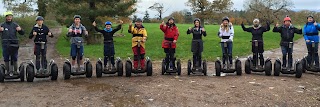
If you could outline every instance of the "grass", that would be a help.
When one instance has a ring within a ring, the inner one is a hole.
[[[151,23],[145,23],[144,25],[148,32],[148,39],[146,45],[146,56],[148,56],[154,60],[161,60],[165,55],[161,46],[161,43],[163,39],[163,33],[159,28],[159,24]],[[221,54],[220,39],[217,35],[218,30],[219,26],[217,25],[206,25],[207,37],[203,37],[204,43],[204,50],[202,54],[204,59],[211,61],[215,60],[217,57],[221,57],[222,53]],[[186,60],[192,58],[191,45],[192,35],[187,35],[186,32],[189,27],[194,25],[188,24],[177,24],[178,28],[179,26],[180,35],[177,43],[176,56],[179,59]],[[241,26],[235,26],[235,33],[233,51],[233,56],[243,56],[247,55],[251,53],[251,45],[250,41],[252,36],[251,33],[245,32],[241,29]],[[125,37],[114,37],[115,43],[115,47],[116,57],[118,56],[122,58],[132,57],[133,56],[131,48],[131,34],[127,33],[128,25],[124,25],[124,31]],[[273,33],[271,27],[271,31],[265,33],[263,37],[264,37],[265,49],[266,50],[274,49],[279,47],[280,39],[280,33]],[[103,44],[99,44],[95,45],[85,45],[84,52],[85,56],[90,58],[96,59],[103,56]],[[56,47],[59,53],[65,57],[69,57],[70,49],[70,43],[64,37],[67,31],[66,29],[63,29],[63,32],[59,39]],[[302,35],[295,35],[295,41],[303,36]]]

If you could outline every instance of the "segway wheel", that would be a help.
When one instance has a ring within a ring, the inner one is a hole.
[[[21,64],[19,67],[19,71],[20,81],[23,82],[25,81],[25,72],[24,65]]]
[[[281,63],[278,61],[277,60],[274,64],[274,76],[279,76],[280,75],[281,67]]]
[[[166,70],[165,65],[166,67],[165,60],[164,58],[162,61],[162,73],[160,74],[164,75]]]
[[[216,76],[221,76],[221,63],[217,61],[215,62]]]
[[[86,76],[87,78],[91,78],[92,76],[92,66],[91,62],[87,62],[85,66],[86,66]]]
[[[192,71],[191,72],[191,68],[192,64],[191,66],[191,60],[188,60],[188,66],[187,67],[188,71],[187,69],[187,74],[190,75]]]
[[[177,61],[177,73],[180,77],[181,73],[181,62],[179,58]]]
[[[123,76],[123,64],[121,60],[119,60],[117,64],[117,75],[119,76]]]
[[[237,60],[236,65],[236,74],[240,76],[241,74],[242,76],[242,70],[241,61],[239,60]]]
[[[147,63],[147,70],[146,68],[147,72],[147,76],[152,76],[152,71],[153,73],[152,68],[152,63],[150,59]]]
[[[267,76],[271,76],[272,68],[272,63],[269,59],[269,61],[266,61],[265,66],[265,75]]]
[[[53,81],[57,80],[58,76],[58,68],[57,64],[52,64],[51,69],[51,80],[55,80]]]
[[[126,77],[130,77],[132,72],[132,63],[129,61],[127,61],[125,65],[126,66],[125,70],[126,68]]]
[[[33,82],[35,73],[34,74],[34,69],[31,65],[27,65],[26,70],[26,72],[27,76],[26,74],[27,82]]]
[[[0,82],[4,82],[5,74],[5,68],[2,66],[0,66]]]
[[[302,68],[302,72],[305,73],[306,72],[306,68],[307,64],[306,66],[307,62],[306,64],[306,58],[304,58],[301,60]]]
[[[295,77],[297,78],[301,78],[303,69],[303,66],[299,61],[296,65],[296,73]]]
[[[96,77],[98,78],[102,77],[102,63],[101,62],[97,62],[96,65]]]
[[[202,70],[203,68],[203,72],[204,76],[207,76],[207,64],[206,60],[204,60],[202,66],[203,66]]]
[[[63,72],[64,78],[65,80],[70,79],[71,71],[71,66],[69,64],[65,63],[64,62],[63,68]]]
[[[250,60],[248,58],[245,62],[245,73],[247,74],[251,74],[251,70],[250,66],[252,66],[250,64]]]

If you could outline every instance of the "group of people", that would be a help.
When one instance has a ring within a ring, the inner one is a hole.
[[[307,22],[304,27],[304,32],[299,28],[294,27],[291,22],[291,18],[287,16],[284,19],[282,25],[276,24],[273,29],[273,32],[279,32],[281,36],[281,40],[280,44],[283,56],[282,58],[283,62],[282,66],[290,68],[292,67],[292,57],[293,49],[289,47],[289,43],[293,42],[294,34],[303,34],[308,50],[308,56],[307,58],[308,64],[315,63],[318,68],[319,66],[319,62],[318,49],[320,25],[316,22],[312,16],[307,16]],[[8,71],[9,61],[13,61],[14,69],[15,73],[17,73],[17,64],[19,43],[18,42],[17,31],[20,35],[24,35],[24,31],[17,23],[13,22],[13,16],[12,12],[5,12],[5,22],[1,23],[0,31],[2,40],[2,47],[5,66]],[[72,59],[71,65],[72,69],[76,69],[75,62],[78,58],[79,70],[84,72],[83,57],[84,53],[83,52],[83,37],[89,36],[85,26],[81,24],[81,16],[76,14],[73,18],[74,22],[69,28],[67,36],[70,36],[71,48],[70,55]],[[30,39],[34,38],[35,45],[34,52],[36,56],[36,68],[39,72],[40,66],[40,61],[45,70],[47,66],[46,57],[46,47],[47,37],[53,37],[52,33],[47,26],[43,24],[44,18],[39,15],[36,19],[36,23],[29,35]],[[175,59],[174,55],[176,51],[175,49],[177,44],[178,38],[180,34],[178,28],[175,23],[175,19],[172,17],[165,22],[164,21],[159,25],[164,34],[164,38],[162,42],[162,48],[164,49],[166,65],[167,68],[176,69],[174,65]],[[132,49],[134,57],[134,69],[138,68],[138,64],[140,61],[141,68],[145,70],[145,43],[147,40],[147,31],[140,18],[136,19],[134,24],[132,23],[129,24],[128,32],[132,34]],[[104,37],[104,68],[106,68],[109,60],[111,63],[112,69],[115,69],[115,61],[114,57],[115,53],[113,39],[113,34],[122,28],[123,20],[114,30],[112,27],[112,23],[108,21],[104,23],[105,28],[101,30],[97,26],[96,22],[92,23],[96,31],[102,33]],[[235,35],[234,28],[228,17],[223,17],[218,33],[218,37],[221,38],[221,46],[223,54],[223,64],[226,64],[226,57],[229,57],[229,65],[232,66],[232,57],[233,39]],[[194,26],[189,28],[186,33],[193,35],[191,49],[193,56],[193,69],[201,65],[201,60],[203,49],[203,45],[202,36],[207,36],[205,28],[201,26],[201,20],[197,18],[193,20]],[[260,60],[260,65],[263,66],[264,62],[263,54],[264,50],[263,41],[263,34],[270,30],[270,24],[268,21],[265,27],[261,25],[259,19],[253,19],[253,26],[248,28],[242,23],[241,26],[243,30],[252,34],[252,40],[258,40],[258,47],[257,51]],[[45,42],[45,49],[40,48],[39,42]],[[223,42],[227,42],[227,46],[228,51],[224,51]],[[313,41],[315,44],[315,49],[310,45]],[[252,44],[252,51],[256,49],[253,42]],[[314,56],[314,62],[311,62],[312,56]],[[315,50],[314,54],[310,51]],[[252,58],[257,59],[258,57],[254,57]],[[76,70],[71,71],[76,72]]]

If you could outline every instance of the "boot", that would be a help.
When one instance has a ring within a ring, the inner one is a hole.
[[[18,65],[17,61],[15,61],[13,62],[14,68],[13,74],[15,75],[18,75],[19,74],[18,71]]]
[[[9,73],[9,62],[5,62],[5,66],[6,74],[7,76]]]
[[[112,71],[116,71],[116,68],[113,64],[111,68]]]

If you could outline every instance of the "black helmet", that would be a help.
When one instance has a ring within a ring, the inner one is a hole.
[[[36,19],[36,21],[43,20],[45,19],[41,16],[37,16]]]
[[[229,23],[230,21],[228,17],[225,17],[221,20],[223,21],[227,20]]]
[[[79,15],[74,15],[74,19],[78,18],[81,19],[81,16]]]
[[[310,15],[306,17],[308,18],[306,19],[310,18],[314,19],[315,18],[311,15]]]
[[[198,18],[196,18],[195,17],[194,22],[197,21],[201,22],[202,21]]]
[[[135,22],[142,22],[142,19],[141,18],[137,18]]]
[[[171,17],[167,20],[170,21],[168,20],[173,20],[174,21],[175,20],[174,17]]]

